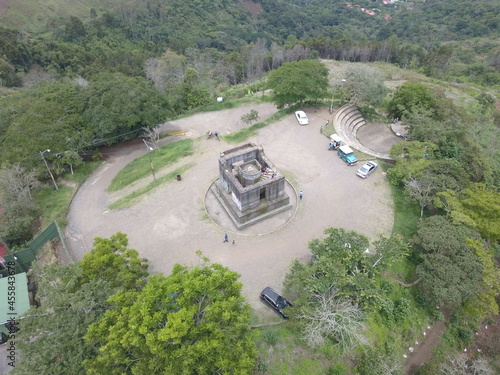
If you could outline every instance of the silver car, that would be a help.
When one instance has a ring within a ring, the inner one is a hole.
[[[378,166],[378,164],[372,161],[367,161],[362,167],[358,169],[356,173],[359,177],[364,178],[366,178],[376,170]]]

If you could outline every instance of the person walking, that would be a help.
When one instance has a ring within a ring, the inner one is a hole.
[[[299,198],[301,201],[303,197],[303,193],[301,190],[299,193]]]
[[[235,245],[235,240],[233,238],[232,244]]]
[[[228,236],[227,232],[224,236],[224,242],[223,240],[224,244],[226,242],[228,242]]]

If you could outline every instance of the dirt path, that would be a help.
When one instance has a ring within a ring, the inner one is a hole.
[[[243,293],[253,308],[259,321],[275,320],[275,314],[259,302],[258,294],[266,285],[281,290],[283,279],[293,259],[306,260],[310,255],[307,244],[311,239],[321,237],[325,228],[330,226],[359,231],[375,240],[380,234],[389,235],[393,225],[392,199],[386,177],[379,171],[365,181],[355,175],[356,167],[349,167],[328,149],[328,139],[319,133],[320,128],[331,116],[326,109],[305,109],[310,119],[309,126],[299,126],[293,114],[260,130],[250,141],[262,145],[267,156],[286,176],[296,189],[304,191],[304,199],[294,206],[295,214],[287,224],[272,233],[263,234],[232,230],[225,222],[221,211],[222,220],[217,224],[209,218],[205,210],[205,199],[208,188],[218,175],[218,157],[220,152],[237,146],[214,140],[206,140],[204,136],[208,130],[218,130],[223,136],[244,127],[240,120],[241,115],[255,108],[263,120],[277,111],[272,104],[249,105],[236,109],[201,114],[165,124],[164,131],[186,130],[187,136],[195,139],[195,153],[163,171],[157,171],[160,175],[188,163],[194,164],[182,177],[182,181],[174,181],[165,184],[128,209],[110,211],[107,207],[114,198],[105,191],[113,177],[129,162],[146,152],[144,145],[136,144],[106,150],[107,160],[80,188],[71,205],[66,234],[76,259],[80,259],[91,247],[94,236],[107,237],[119,231],[126,233],[131,247],[137,249],[141,255],[149,260],[150,272],[168,274],[175,263],[196,265],[199,261],[195,251],[200,250],[212,261],[219,263],[241,274]],[[229,233],[230,243],[223,244],[224,232]],[[176,137],[168,137],[167,142],[173,141]]]
[[[426,337],[424,341],[420,343],[416,347],[414,352],[408,355],[408,359],[405,365],[405,375],[412,375],[416,373],[421,366],[429,361],[432,357],[432,352],[438,343],[445,329],[446,323],[444,320],[435,323],[429,330],[426,330]]]
[[[8,0],[0,0],[0,15],[2,15],[6,13],[8,8]]]

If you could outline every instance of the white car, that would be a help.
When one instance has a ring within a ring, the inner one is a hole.
[[[300,125],[308,125],[308,118],[304,111],[303,111],[300,110],[295,112],[295,115]]]
[[[367,161],[361,168],[360,167],[356,173],[359,177],[364,178],[366,178],[377,169],[378,166],[377,163],[376,163],[372,161]]]

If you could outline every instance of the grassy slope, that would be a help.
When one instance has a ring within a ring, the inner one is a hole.
[[[15,28],[29,32],[40,32],[47,24],[50,20],[63,17],[76,16],[83,20],[90,19],[90,9],[94,8],[98,15],[104,13],[112,4],[118,2],[115,0],[71,0],[67,1],[53,0],[22,0],[18,1],[6,0],[0,0],[0,3],[7,4],[7,9],[2,14],[0,11],[0,25]],[[0,5],[0,9],[4,8]]]

